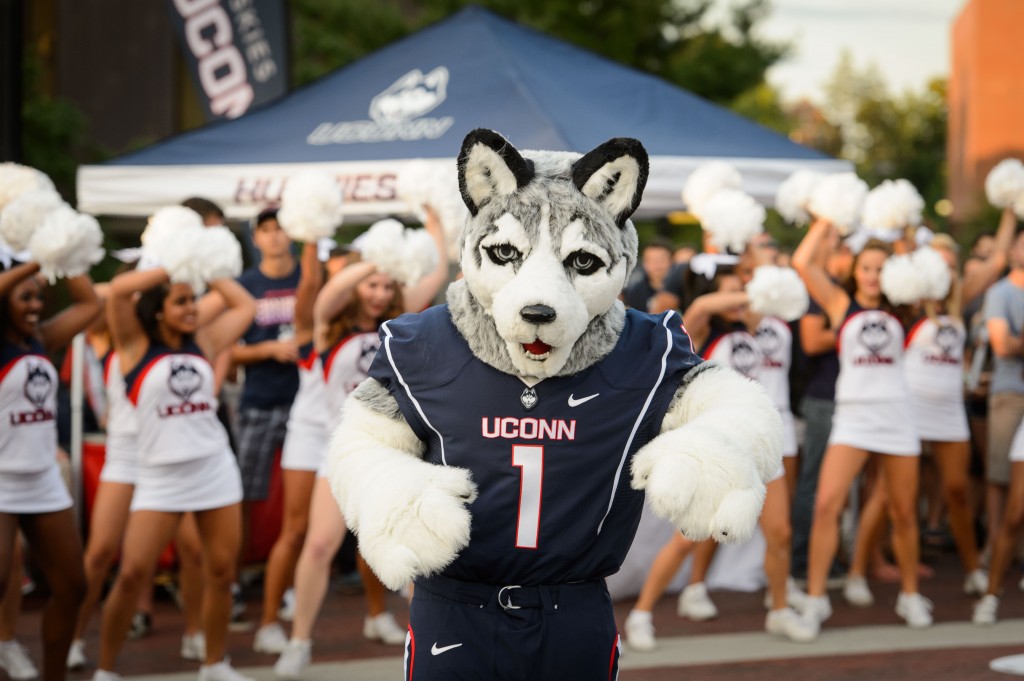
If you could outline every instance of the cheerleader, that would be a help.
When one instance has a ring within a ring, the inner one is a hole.
[[[255,316],[255,301],[233,279],[221,278],[209,283],[212,293],[197,304],[190,284],[171,283],[164,267],[121,274],[111,282],[108,320],[124,378],[126,394],[135,407],[138,448],[136,482],[124,541],[120,572],[103,610],[100,658],[94,681],[118,679],[112,670],[131,621],[134,604],[160,554],[175,532],[184,513],[194,511],[202,544],[205,575],[202,611],[205,639],[204,662],[199,671],[199,681],[241,681],[245,678],[231,667],[223,655],[231,607],[231,588],[240,541],[241,517],[241,478],[224,429],[216,416],[217,405],[211,360],[238,340]]]
[[[12,572],[19,527],[44,575],[51,593],[42,615],[43,681],[57,681],[66,677],[66,659],[73,636],[75,617],[86,590],[81,545],[70,497],[57,464],[56,410],[58,375],[46,354],[67,347],[75,335],[85,329],[100,312],[101,305],[87,274],[66,279],[72,305],[48,320],[40,320],[44,308],[43,285],[37,275],[41,266],[32,262],[16,265],[0,274],[0,419],[5,424],[0,430],[0,595],[6,592]]]
[[[694,299],[683,316],[684,327],[703,359],[723,364],[754,380],[762,380],[762,374],[768,373],[769,393],[780,392],[772,373],[782,370],[780,356],[792,342],[788,334],[774,340],[761,339],[771,352],[765,354],[750,330],[758,330],[764,336],[781,333],[776,326],[788,327],[784,322],[750,313],[748,296],[733,266],[737,260],[735,256],[706,255],[695,257],[697,269],[711,275],[709,292]],[[677,614],[698,621],[717,617],[717,610],[708,595],[704,579],[717,546],[712,540],[696,543],[676,532],[658,553],[638,599],[625,624],[627,643],[636,650],[652,650],[655,644],[651,614],[652,608],[691,551],[695,551],[691,581],[679,596]],[[769,482],[760,522],[766,541],[764,568],[768,582],[766,632],[796,641],[810,641],[816,634],[787,603],[799,601],[801,596],[789,580],[790,542],[789,497],[783,470],[781,466],[774,479]],[[796,456],[795,432],[785,436],[786,456]],[[786,400],[774,395],[778,409],[788,408],[788,379],[784,379]]]
[[[916,506],[918,485],[920,442],[913,424],[907,385],[902,369],[904,328],[880,290],[881,269],[890,253],[888,245],[872,239],[855,257],[849,291],[835,283],[813,257],[822,241],[828,238],[834,228],[828,220],[815,220],[793,257],[793,265],[800,273],[812,298],[819,304],[838,333],[839,375],[836,387],[836,407],[828,447],[822,465],[809,546],[808,595],[804,616],[817,629],[832,613],[826,590],[827,575],[838,547],[840,514],[845,505],[850,487],[873,453],[879,458],[887,490],[902,588],[895,610],[912,627],[928,627],[932,621],[930,602],[918,593],[919,546]]]

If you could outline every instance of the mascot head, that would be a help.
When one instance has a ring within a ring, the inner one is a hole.
[[[460,257],[465,280],[454,285],[448,294],[454,320],[479,358],[503,371],[537,379],[577,372],[611,350],[621,328],[623,313],[617,298],[637,260],[637,235],[629,218],[640,202],[648,173],[648,156],[639,141],[627,138],[612,139],[584,155],[564,152],[520,152],[496,132],[479,128],[466,136],[458,160],[459,189],[471,215],[463,232]]]

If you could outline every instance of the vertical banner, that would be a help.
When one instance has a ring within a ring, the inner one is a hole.
[[[240,117],[253,107],[270,101],[286,93],[288,81],[287,28],[285,0],[167,0],[170,14],[208,120]]]

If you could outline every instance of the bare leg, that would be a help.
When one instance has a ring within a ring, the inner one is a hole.
[[[675,532],[659,551],[654,560],[633,609],[644,612],[650,612],[678,571],[689,554],[698,544],[688,539],[679,532]]]
[[[784,478],[787,486],[787,491],[790,497],[790,504],[792,507],[792,501],[794,496],[799,475],[800,465],[800,456],[788,456],[783,458],[783,464],[785,472]]]
[[[836,445],[828,446],[822,463],[809,544],[808,583],[808,594],[816,597],[825,596],[828,573],[838,548],[840,515],[846,502],[850,486],[869,458],[865,451],[846,445]]]
[[[884,482],[884,475],[880,470],[866,502],[861,510],[853,556],[848,573],[851,576],[866,577],[873,560],[881,555],[882,545],[888,527],[886,486]]]
[[[325,478],[318,478],[315,483],[310,511],[310,521],[306,539],[295,572],[296,595],[295,610],[292,625],[292,639],[311,640],[312,629],[328,587],[331,562],[347,532],[342,514]]]
[[[956,544],[959,556],[965,572],[970,573],[979,567],[977,544],[973,517],[968,498],[970,455],[970,447],[968,442],[934,442],[931,447],[940,475],[943,496],[948,512],[950,529]]]
[[[689,582],[691,584],[701,583],[706,581],[706,577],[718,547],[717,543],[713,540],[705,540],[697,545],[694,550],[694,556],[693,565]]]
[[[357,565],[362,581],[367,604],[368,616],[374,617],[386,611],[386,600],[387,589],[382,583],[363,558],[361,554],[357,553]]]
[[[10,565],[6,582],[6,587],[0,596],[0,642],[9,641],[16,637],[16,626],[21,607],[22,599],[21,583],[23,578],[23,553],[15,532],[14,540],[11,544],[10,558],[5,560],[9,560]],[[0,551],[0,556],[4,555],[4,551]]]
[[[202,542],[205,573],[202,607],[202,619],[206,642],[206,655],[205,664],[210,665],[218,663],[224,659],[227,631],[231,616],[232,600],[231,587],[234,580],[238,554],[241,546],[241,503],[236,503],[228,506],[194,513]]]
[[[1024,462],[1012,462],[1011,467],[1011,479],[1009,499],[999,534],[994,538],[992,555],[989,568],[989,580],[988,593],[998,596],[1006,573],[1014,557],[1017,539],[1024,524]]]
[[[314,471],[282,470],[284,503],[282,529],[270,552],[266,567],[261,625],[271,624],[277,620],[277,614],[284,592],[294,581],[295,570],[308,528],[310,507],[316,476]]]
[[[185,513],[178,527],[175,539],[179,563],[179,573],[178,577],[182,609],[185,621],[185,634],[191,635],[203,629],[202,611],[204,598],[204,555],[202,541],[194,513]]]
[[[89,537],[84,556],[84,567],[87,584],[87,592],[78,615],[74,636],[75,640],[84,638],[89,622],[98,605],[104,585],[121,545],[128,519],[130,504],[135,485],[100,480],[94,499],[89,529]]]
[[[764,561],[764,568],[772,601],[772,609],[777,610],[787,607],[787,582],[790,570],[791,529],[789,514],[790,501],[785,477],[768,483],[766,496],[760,520],[761,528],[766,540],[766,551]]]
[[[884,469],[883,479],[888,491],[888,507],[893,526],[893,547],[900,570],[902,592],[907,593],[916,593],[918,589],[919,566],[920,562],[919,532],[917,510],[918,490],[919,456],[908,456],[881,455]]]

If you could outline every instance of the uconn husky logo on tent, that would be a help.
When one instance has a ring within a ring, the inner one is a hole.
[[[371,120],[332,122],[321,123],[307,138],[307,143],[313,145],[382,142],[400,140],[410,141],[425,139],[436,139],[445,133],[455,121],[451,115],[437,118],[423,117],[446,99],[449,74],[447,68],[440,66],[425,74],[417,69],[407,72],[371,100],[368,113]]]

